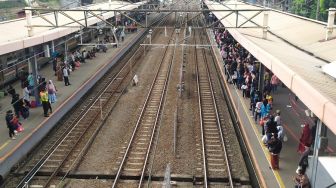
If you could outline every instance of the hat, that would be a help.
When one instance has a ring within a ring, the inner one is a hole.
[[[281,111],[278,109],[277,111],[276,109],[276,113],[279,114]]]

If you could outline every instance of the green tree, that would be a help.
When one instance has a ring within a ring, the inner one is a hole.
[[[298,15],[314,19],[316,18],[317,0],[293,0],[292,2],[291,9],[293,13]],[[320,0],[319,7],[319,20],[323,21],[327,21],[328,15],[328,9],[331,8],[336,8],[336,0]]]

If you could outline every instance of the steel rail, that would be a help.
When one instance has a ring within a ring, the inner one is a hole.
[[[128,61],[114,77],[111,82],[110,82],[104,87],[99,91],[98,90],[97,94],[91,102],[87,105],[86,109],[82,111],[82,112],[74,122],[76,122],[73,126],[69,126],[69,130],[68,128],[63,134],[47,152],[33,168],[28,173],[19,184],[17,187],[22,187],[24,186],[31,181],[31,180],[35,175],[42,167],[62,143],[62,142],[66,140],[67,136],[73,131],[84,117],[88,114],[90,110],[98,101],[107,89],[116,81],[118,77],[124,69],[125,67],[127,68],[129,67],[128,63]],[[76,142],[75,146],[77,143],[85,133],[87,129],[86,129]],[[54,172],[52,176],[57,175]],[[72,150],[68,153],[70,154]],[[98,114],[96,116],[100,114],[98,112]],[[62,161],[63,165],[64,161]],[[122,82],[118,83],[121,84]],[[89,128],[90,126],[86,127]],[[66,157],[68,156],[67,154]]]
[[[200,83],[199,73],[198,64],[198,57],[196,47],[193,49],[195,50],[196,64],[196,74],[197,80],[196,78],[197,84],[198,101],[199,113],[200,122],[201,132],[202,152],[203,163],[204,177],[204,187],[207,188],[208,186],[208,172],[206,160],[205,149],[205,144],[204,127],[202,117],[203,117],[202,112],[201,98]],[[196,44],[196,39],[195,37],[196,35],[194,31],[194,36],[195,42]]]
[[[160,70],[162,66],[166,56],[168,50],[167,46],[160,62],[159,68],[151,85],[150,88],[139,117],[136,124],[124,155],[122,160],[120,164],[112,186],[112,188],[116,187],[117,184],[124,166],[129,152],[135,136],[138,130],[141,121],[144,116],[144,113],[146,109],[149,100],[152,95],[152,92],[156,82],[159,76]],[[166,78],[164,85],[164,87],[161,94],[160,100],[155,119],[154,124],[149,145],[147,149],[145,161],[142,169],[141,176],[138,187],[140,188],[143,180],[146,164],[151,146],[151,142],[152,142],[156,127],[157,122],[160,112],[162,106],[162,102],[165,92],[168,78]],[[173,31],[168,42],[169,44],[172,40],[172,36],[174,33]],[[167,77],[168,77],[170,68],[170,65],[166,76]]]
[[[156,130],[157,124],[157,122],[160,117],[160,112],[163,107],[162,107],[163,105],[166,92],[166,90],[170,76],[171,68],[174,59],[175,53],[176,46],[174,49],[173,56],[170,62],[167,73],[166,77],[167,77],[165,81],[163,91],[161,95],[160,102],[158,110],[157,115],[155,122],[155,125],[153,129],[150,141],[150,143],[147,154],[145,159],[143,168],[140,180],[138,187],[139,188],[141,188],[142,183],[144,176],[145,171],[148,159],[150,150],[152,145],[154,134]],[[178,37],[178,34],[177,35]]]
[[[102,121],[102,123],[98,126],[94,132],[94,134],[90,137],[81,151],[72,164],[66,173],[65,173],[61,179],[62,182],[70,172],[73,169],[77,168],[76,163],[77,165],[81,162],[77,162],[83,159],[83,157],[98,134],[104,123],[106,122],[107,118],[112,111],[116,105],[116,102],[109,110],[108,116],[107,114]],[[139,47],[134,53],[128,60],[123,68],[121,69],[123,69],[127,66],[126,65],[131,64],[133,67],[136,62],[136,61],[133,60],[135,56],[139,53],[141,48]],[[127,87],[124,87],[120,93],[117,99],[117,101],[119,100],[122,95],[122,94]],[[123,78],[126,78],[131,70],[128,68],[127,67],[125,75]],[[115,76],[119,79],[120,79],[119,75],[123,70],[122,70]],[[123,82],[121,81],[117,86],[116,88],[118,88]],[[111,93],[111,99],[112,97],[114,93]],[[133,76],[134,75],[131,75],[131,79]],[[118,89],[114,90],[117,91],[117,90]]]
[[[91,108],[98,100],[102,95],[105,90],[111,85],[112,81],[104,87],[101,88],[89,103],[84,110],[82,110],[80,114],[75,118],[73,122],[78,122],[72,124],[74,125],[70,125],[54,143],[48,150],[26,175],[19,183],[16,187],[18,188],[23,187],[28,184],[35,175],[41,168],[57,148],[65,139],[78,123],[87,113]],[[151,24],[155,24],[160,21],[160,19],[165,17],[166,15],[162,16],[159,16],[153,20]],[[118,76],[119,72],[118,74],[114,76],[113,80],[115,81]],[[127,65],[123,66],[126,67],[126,66]]]
[[[212,100],[214,104],[215,113],[216,117],[217,126],[220,133],[220,137],[223,150],[227,168],[230,187],[234,188],[233,181],[233,180],[231,172],[230,162],[228,156],[226,147],[225,142],[225,140],[223,136],[222,125],[220,121],[220,119],[216,101],[212,83],[208,65],[209,63],[206,57],[207,56],[204,49],[202,49],[203,58],[206,66],[206,71],[210,88]],[[202,34],[200,35],[201,42],[203,39]],[[207,34],[204,31],[202,33]],[[206,42],[205,40],[204,42]]]

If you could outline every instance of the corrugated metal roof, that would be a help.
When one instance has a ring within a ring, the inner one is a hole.
[[[79,30],[79,28],[61,28],[39,27],[34,28],[34,37],[28,37],[27,22],[25,18],[0,23],[0,55],[4,54],[24,48],[59,38],[68,34]],[[109,3],[103,3],[85,6],[85,8],[94,10],[105,9],[108,7],[112,9],[116,9],[120,8],[125,9],[133,9],[137,7],[141,4],[146,2],[132,4],[127,2],[113,1],[109,7]],[[85,18],[83,12],[73,11],[74,12],[68,11],[65,13],[78,20]],[[32,25],[51,25],[40,17],[34,16],[32,20]],[[59,25],[65,24],[73,22],[73,21],[66,17],[60,14],[58,14]],[[88,25],[92,25],[96,23],[102,21],[97,18],[93,17],[88,19]],[[43,14],[45,18],[54,23],[55,21],[54,14]],[[114,12],[102,13],[105,20],[114,16]],[[81,9],[84,7],[79,7],[75,9]],[[69,25],[79,25],[74,23]],[[81,23],[84,24],[84,20],[81,21]]]

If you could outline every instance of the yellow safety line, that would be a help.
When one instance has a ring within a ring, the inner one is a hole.
[[[235,91],[243,107],[244,111],[246,114],[249,121],[252,126],[254,132],[257,138],[259,138],[259,133],[257,129],[253,120],[251,120],[251,118],[249,114],[249,112],[246,107],[244,102],[239,95],[236,89],[234,88]],[[281,188],[285,188],[284,182],[283,181],[278,171],[271,169],[278,183],[278,184]],[[262,149],[269,164],[270,164],[270,157],[269,152],[262,142],[261,139],[258,139],[258,141]]]
[[[0,151],[6,147],[10,142],[10,140],[8,140],[0,147]]]

